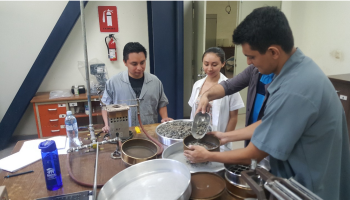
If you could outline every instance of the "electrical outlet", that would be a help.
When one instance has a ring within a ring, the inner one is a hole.
[[[340,99],[343,100],[347,100],[347,96],[343,95],[340,95]]]

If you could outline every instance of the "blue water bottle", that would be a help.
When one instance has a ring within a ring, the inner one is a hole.
[[[62,187],[62,182],[60,166],[58,153],[55,141],[51,140],[47,140],[45,141],[40,143],[39,145],[39,149],[41,149],[42,161],[44,173],[47,189],[52,191],[58,189]]]

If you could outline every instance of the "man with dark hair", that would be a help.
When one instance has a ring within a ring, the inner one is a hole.
[[[168,100],[163,90],[163,86],[160,80],[154,75],[145,72],[147,52],[145,48],[138,42],[128,42],[123,49],[123,61],[128,70],[121,72],[109,79],[106,83],[106,88],[101,100],[105,105],[116,104],[124,104],[133,105],[137,102],[129,100],[138,98],[141,99],[140,104],[140,112],[142,124],[152,124],[158,122],[158,111],[162,118],[161,122],[173,120],[168,117],[166,104],[169,104]],[[135,126],[139,125],[137,118],[137,107],[131,107],[129,111],[129,126]],[[107,115],[107,111],[103,109],[102,114],[105,125],[102,130],[107,133],[109,130]]]
[[[348,199],[350,195],[350,189],[348,181],[350,174],[350,163],[349,140],[344,110],[332,84],[315,62],[303,54],[301,50],[294,47],[293,36],[285,15],[275,7],[262,7],[255,10],[245,18],[243,22],[234,30],[233,43],[242,45],[242,50],[247,59],[248,64],[252,64],[263,74],[275,73],[272,83],[267,87],[266,100],[262,106],[264,114],[261,120],[243,129],[225,133],[217,132],[213,133],[219,138],[222,144],[232,141],[251,139],[250,143],[246,148],[225,152],[208,152],[204,148],[196,146],[193,151],[185,151],[185,156],[192,162],[214,161],[226,163],[249,164],[252,159],[260,160],[270,154],[271,173],[279,177],[288,178],[292,177],[300,183],[324,199]],[[212,87],[207,93],[203,94],[197,111],[206,112],[208,101],[223,97],[230,89],[230,85],[219,84]]]

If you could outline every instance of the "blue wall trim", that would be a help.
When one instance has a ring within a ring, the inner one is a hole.
[[[152,16],[152,6],[151,1],[147,1],[147,8],[148,22],[148,26],[149,44],[149,48],[148,52],[150,63],[150,73],[153,74],[154,74],[154,61],[153,44],[153,26],[152,21],[153,23]]]
[[[154,74],[162,81],[165,93],[169,100],[168,111],[168,116],[175,119],[183,119],[183,44],[183,2],[177,1],[151,1],[148,10],[148,17],[149,25],[151,22],[151,34],[149,34],[150,40],[150,49],[152,48],[153,53],[150,57],[154,57],[154,63],[151,67],[154,67]]]
[[[69,1],[56,24],[35,61],[13,100],[3,118],[0,124],[0,150],[5,148],[29,104],[31,100],[35,95],[42,82],[68,36],[80,15],[80,1]],[[85,0],[84,5],[86,6],[87,2]]]

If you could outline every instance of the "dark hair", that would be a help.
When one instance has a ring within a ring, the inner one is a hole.
[[[136,42],[131,42],[127,43],[124,47],[123,52],[123,60],[126,62],[128,60],[130,52],[131,53],[138,53],[143,52],[145,56],[146,59],[147,57],[147,52],[144,46],[143,47],[140,43]]]
[[[233,42],[238,45],[248,43],[252,50],[257,50],[260,54],[264,54],[271,45],[280,45],[283,50],[287,53],[290,53],[294,46],[294,41],[292,32],[287,19],[284,14],[280,10],[275,7],[262,7],[253,10],[238,26],[234,31],[233,36]]]
[[[202,59],[202,62],[204,57],[207,53],[215,53],[220,59],[221,63],[224,63],[225,61],[225,53],[221,48],[217,47],[212,47],[208,48],[203,54]]]

